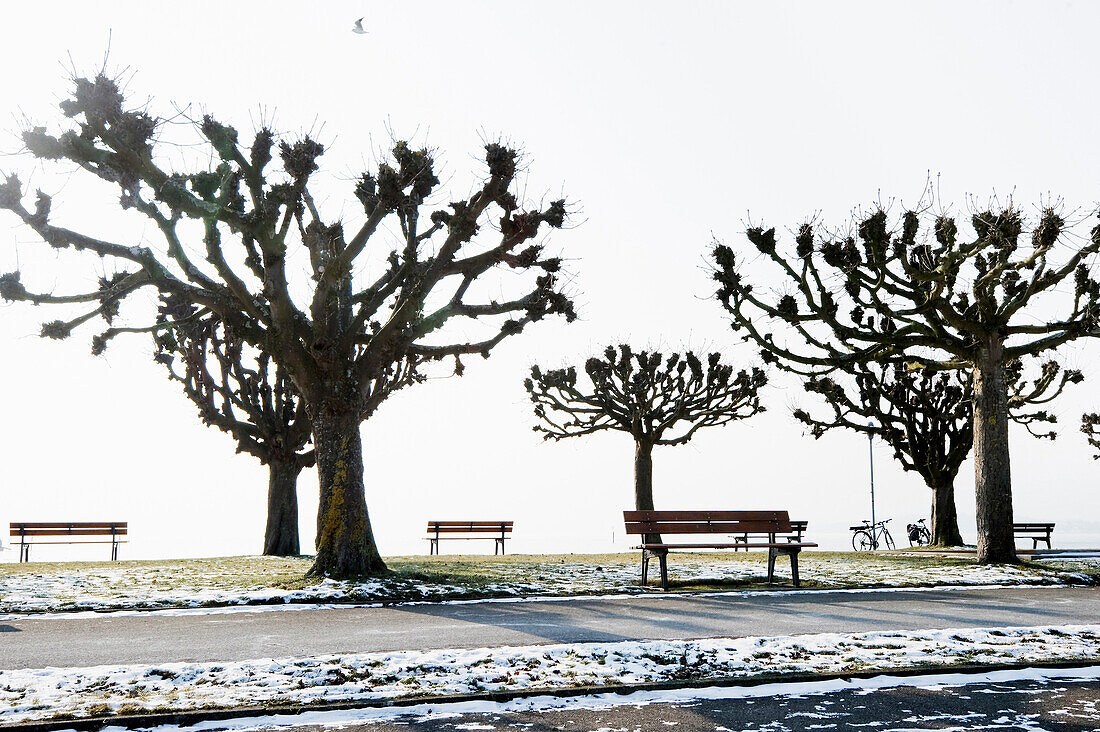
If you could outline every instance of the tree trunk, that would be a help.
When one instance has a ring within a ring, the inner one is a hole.
[[[953,480],[946,479],[931,487],[933,491],[931,532],[931,545],[936,546],[942,546],[947,547],[964,545],[959,526],[954,493]]]
[[[387,568],[377,549],[369,519],[365,500],[359,411],[345,408],[338,411],[322,408],[311,414],[313,437],[320,487],[320,496],[317,521],[316,559],[308,575],[344,578],[385,573]]]
[[[288,460],[272,460],[268,463],[269,477],[267,520],[264,543],[263,554],[270,556],[296,556],[300,554],[297,498],[296,493],[297,481],[302,468],[295,456]]]
[[[635,510],[654,510],[652,479],[652,457],[653,443],[643,439],[636,439],[634,466]],[[657,534],[644,534],[643,543],[661,543],[661,536]]]
[[[654,510],[652,483],[652,454],[653,444],[647,441],[638,439],[635,446],[634,472],[635,504],[635,510]]]
[[[1000,336],[992,335],[980,348],[973,372],[973,407],[975,475],[977,526],[977,558],[980,563],[1017,563],[1013,531],[1013,514],[1009,451],[1007,393],[1005,381],[1003,343]]]

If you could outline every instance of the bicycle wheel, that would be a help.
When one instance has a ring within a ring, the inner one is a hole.
[[[926,546],[930,545],[931,541],[931,534],[927,528],[922,527],[918,539],[918,545],[922,546]]]
[[[867,531],[862,530],[854,532],[852,540],[852,546],[855,551],[870,551],[873,546],[873,541],[870,535]]]
[[[891,550],[895,549],[894,541],[891,535],[887,529],[884,526],[882,529],[882,537],[887,548]]]

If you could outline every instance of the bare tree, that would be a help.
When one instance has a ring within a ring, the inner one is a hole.
[[[830,376],[812,377],[805,382],[806,391],[819,394],[833,410],[831,416],[815,416],[802,409],[795,409],[794,416],[809,427],[815,439],[837,427],[881,437],[890,447],[905,470],[917,472],[932,491],[931,528],[932,545],[954,546],[963,544],[955,502],[954,481],[973,445],[972,390],[969,374],[962,371],[933,372],[927,369],[909,370],[902,365],[884,366],[859,362],[848,367],[853,378],[842,384]],[[1035,407],[1055,399],[1069,383],[1079,383],[1083,378],[1079,371],[1062,371],[1055,361],[1045,362],[1033,382],[1023,379],[1022,363],[1017,361],[1006,365],[1010,418],[1026,427],[1033,436],[1054,439],[1054,430],[1035,429],[1037,425],[1056,423],[1055,415]]]
[[[548,439],[558,440],[609,430],[628,432],[635,440],[634,480],[636,510],[653,510],[652,453],[654,446],[686,444],[698,430],[746,418],[763,411],[758,394],[767,378],[761,369],[734,371],[733,367],[722,363],[720,353],[710,353],[705,364],[692,351],[666,356],[657,352],[635,352],[627,345],[606,348],[602,358],[590,357],[583,367],[591,385],[579,387],[576,367],[544,371],[536,365],[524,383],[532,401],[538,421],[534,428]]]
[[[196,308],[197,318],[211,314],[237,338],[267,355],[293,381],[311,424],[320,484],[316,558],[311,574],[345,577],[386,571],[370,526],[364,495],[362,447],[359,427],[379,398],[378,385],[390,383],[399,369],[419,370],[430,362],[452,357],[459,373],[462,355],[487,355],[506,338],[551,314],[575,319],[572,302],[559,288],[560,259],[546,256],[535,240],[543,224],[559,229],[567,219],[565,201],[557,200],[542,208],[524,209],[510,190],[517,171],[517,151],[495,142],[485,145],[486,176],[470,195],[433,210],[425,206],[438,184],[432,152],[397,142],[391,160],[362,175],[353,188],[363,219],[346,235],[343,222],[324,216],[309,187],[325,147],[308,136],[278,141],[271,129],[259,129],[248,148],[239,143],[237,130],[207,115],[198,126],[213,163],[191,172],[168,171],[158,145],[161,123],[141,109],[128,109],[115,81],[101,74],[92,80],[76,78],[73,96],[62,103],[65,130],[55,135],[42,126],[26,129],[22,137],[29,152],[39,159],[70,162],[121,192],[120,208],[146,218],[163,241],[159,249],[121,242],[94,231],[96,219],[82,231],[50,223],[51,197],[41,191],[28,209],[20,180],[13,174],[0,188],[0,203],[54,249],[91,252],[123,268],[93,291],[59,295],[31,292],[15,272],[4,276],[2,297],[44,304],[85,305],[89,308],[71,319],[45,324],[43,336],[59,338],[99,315],[109,326],[93,339],[93,353],[101,353],[110,339],[122,332],[161,332],[177,327],[174,319],[115,326],[121,300],[146,288]],[[486,275],[503,268],[513,273],[507,281],[483,283]],[[293,246],[309,257],[288,268],[287,257]],[[390,252],[373,273],[367,253]],[[506,297],[481,299],[477,293],[510,291]],[[268,167],[277,154],[281,170]],[[303,268],[309,276],[292,278]]]
[[[898,363],[935,370],[962,369],[972,373],[978,548],[980,562],[1016,562],[1009,455],[1007,363],[1046,352],[1074,339],[1097,334],[1100,288],[1085,262],[1100,249],[1100,227],[1092,229],[1091,239],[1079,240],[1056,208],[1047,206],[1031,224],[1012,203],[972,214],[973,238],[963,238],[953,217],[908,210],[894,226],[882,208],[856,219],[852,231],[829,232],[812,221],[799,227],[792,252],[780,250],[774,228],[751,227],[746,234],[751,244],[778,269],[785,290],[773,298],[748,282],[732,249],[718,244],[713,251],[718,298],[733,318],[733,325],[762,348],[769,361],[797,374],[822,376],[851,363]],[[763,322],[772,319],[784,322],[791,340],[777,339]],[[1061,293],[1056,287],[1070,278],[1073,292]],[[1061,262],[1050,261],[1056,249],[1066,254]],[[1031,246],[1021,246],[1028,233]]]

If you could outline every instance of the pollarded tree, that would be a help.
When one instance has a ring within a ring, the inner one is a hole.
[[[806,375],[822,375],[852,363],[904,363],[911,367],[964,370],[972,373],[978,548],[979,562],[1015,562],[1008,429],[1007,365],[1015,360],[1044,353],[1074,339],[1097,334],[1100,288],[1085,262],[1100,249],[1100,227],[1094,228],[1090,239],[1076,239],[1058,210],[1047,206],[1031,224],[1011,205],[972,214],[973,237],[962,236],[953,217],[908,210],[893,228],[885,211],[878,209],[856,221],[853,233],[829,232],[812,222],[799,227],[793,251],[780,250],[774,229],[751,227],[746,234],[754,247],[776,266],[787,292],[773,299],[747,281],[731,248],[719,244],[713,251],[718,298],[732,316],[734,329],[743,329],[780,368]],[[786,323],[791,340],[777,339],[764,322],[775,318]],[[1058,292],[1058,285],[1069,278],[1073,283],[1072,293]],[[1052,261],[1056,249],[1066,253],[1062,261]],[[1022,245],[1021,238],[1029,235],[1030,245]]]
[[[954,546],[963,544],[955,504],[954,481],[973,444],[972,391],[968,373],[960,371],[933,372],[927,369],[909,370],[899,363],[889,366],[861,363],[847,367],[854,378],[839,382],[830,376],[812,377],[805,382],[806,391],[821,395],[832,409],[832,414],[826,417],[815,416],[802,409],[795,410],[794,416],[809,427],[812,435],[817,439],[833,428],[844,428],[880,437],[893,449],[895,457],[905,469],[917,472],[932,491],[931,532],[933,545]],[[1055,399],[1068,383],[1079,383],[1083,377],[1079,371],[1062,371],[1056,362],[1050,361],[1043,364],[1037,377],[1032,381],[1024,380],[1021,362],[1009,363],[1006,374],[1009,388],[1009,413],[1012,420],[1024,425],[1033,436],[1054,439],[1053,429],[1036,429],[1036,425],[1056,423],[1055,416],[1044,410],[1034,408]]]
[[[177,324],[138,315],[133,325],[114,325],[121,300],[146,288],[212,315],[242,341],[263,352],[294,382],[311,424],[320,484],[316,559],[310,573],[341,577],[383,572],[386,568],[375,543],[365,502],[360,424],[396,371],[452,357],[459,373],[464,354],[488,355],[500,342],[549,315],[575,319],[573,305],[559,287],[560,262],[531,242],[545,225],[559,229],[567,218],[564,200],[533,210],[522,207],[510,190],[517,171],[517,151],[493,142],[484,146],[487,174],[470,195],[433,210],[426,203],[438,185],[432,153],[397,142],[391,160],[362,175],[352,191],[360,206],[358,222],[347,233],[343,222],[325,216],[310,190],[324,146],[307,136],[279,141],[270,129],[259,129],[249,146],[241,145],[237,130],[207,115],[197,127],[213,162],[186,172],[168,170],[162,147],[163,125],[143,110],[128,108],[116,83],[103,75],[76,80],[73,96],[60,104],[67,121],[59,134],[37,126],[22,134],[27,150],[39,159],[72,163],[121,192],[120,207],[147,220],[163,241],[157,248],[112,240],[111,233],[95,231],[97,216],[78,229],[51,222],[51,197],[40,191],[29,209],[18,177],[10,176],[0,188],[0,202],[53,249],[91,252],[122,268],[92,291],[60,296],[29,291],[15,272],[4,276],[4,298],[62,305],[85,304],[90,307],[72,319],[45,324],[43,336],[66,337],[80,324],[101,315],[109,326],[93,339],[93,353],[102,352],[109,339],[123,332],[164,332]],[[506,282],[486,282],[486,275],[503,268],[514,273]],[[479,298],[477,293],[509,291],[502,299]],[[307,258],[287,262],[298,251]]]
[[[635,353],[626,345],[606,348],[603,358],[589,357],[584,366],[590,385],[579,385],[576,367],[544,371],[535,365],[525,383],[539,421],[533,429],[554,440],[612,430],[628,432],[635,440],[634,481],[636,510],[653,510],[652,451],[655,446],[685,444],[701,429],[749,417],[763,410],[757,393],[766,382],[765,373],[757,368],[735,372],[732,366],[721,363],[720,354],[710,353],[705,364],[692,352],[668,355],[643,351]]]

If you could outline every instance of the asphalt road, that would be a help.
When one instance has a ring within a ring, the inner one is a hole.
[[[405,717],[340,727],[347,732],[445,732],[465,730],[587,731],[591,730],[648,732],[671,729],[693,731],[733,730],[779,732],[810,730],[916,730],[927,729],[1020,731],[1079,731],[1100,729],[1100,680],[1074,680],[985,682],[957,686],[925,688],[911,686],[748,698],[736,697],[670,703],[626,704],[600,709],[573,708],[487,713],[472,713],[422,718]],[[280,728],[300,732],[327,732],[331,727],[306,725]]]
[[[556,602],[504,602],[408,605],[391,607],[174,615],[156,613],[106,614],[84,618],[10,616],[0,621],[0,669],[189,661],[220,661],[357,652],[652,639],[663,639],[967,627],[997,627],[1100,622],[1100,588],[991,588],[971,590],[833,593],[825,592],[758,595],[606,598],[579,599]]]

